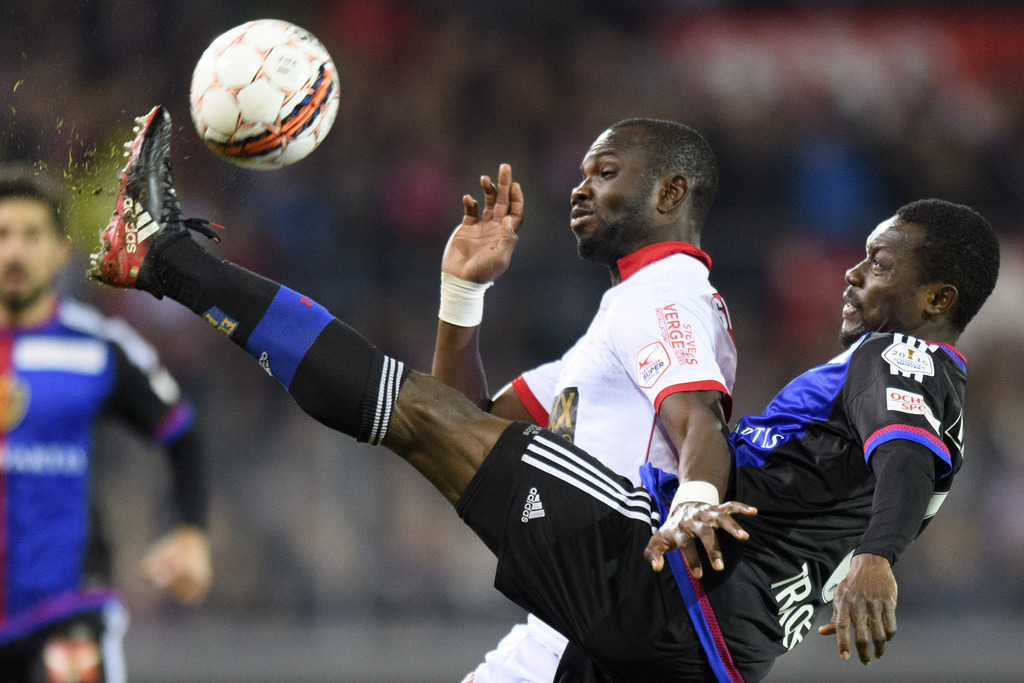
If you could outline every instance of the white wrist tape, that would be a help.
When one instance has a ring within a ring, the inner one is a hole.
[[[438,316],[442,321],[461,327],[474,327],[481,324],[483,312],[484,294],[493,283],[480,284],[463,280],[453,275],[441,272],[441,287],[440,306]]]
[[[679,504],[686,502],[695,502],[706,503],[710,505],[717,505],[721,502],[718,491],[716,486],[708,482],[702,481],[687,481],[680,484],[678,489],[672,500],[671,509],[673,509]]]

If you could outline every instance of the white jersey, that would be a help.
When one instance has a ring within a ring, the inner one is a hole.
[[[598,312],[586,333],[560,359],[523,373],[511,386],[537,423],[572,441],[619,474],[639,485],[638,468],[647,461],[671,473],[677,470],[678,454],[657,414],[663,399],[678,391],[716,390],[722,393],[727,417],[730,411],[737,356],[725,302],[709,282],[710,258],[703,252],[684,242],[651,244],[618,262],[622,282],[605,291]],[[566,640],[557,632],[531,614],[526,625],[517,626],[469,679],[476,683],[551,682]],[[550,657],[537,657],[538,644],[548,651],[557,648]]]
[[[665,243],[649,246],[620,261],[622,282],[606,291],[590,328],[561,359],[526,372],[514,381],[512,387],[538,423],[569,439],[616,472],[639,484],[637,469],[647,461],[666,471],[676,472],[679,457],[657,413],[664,398],[678,391],[717,390],[723,394],[727,414],[730,409],[736,366],[736,352],[725,303],[708,280],[709,258],[687,243]]]

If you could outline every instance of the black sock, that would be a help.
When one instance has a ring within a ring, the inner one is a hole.
[[[278,378],[303,410],[325,425],[361,440],[376,444],[382,440],[401,385],[408,373],[404,364],[383,354],[349,326],[334,318],[325,308],[299,293],[227,261],[220,261],[189,238],[168,243],[158,256],[157,273],[165,295],[189,307],[251,355],[270,374]]]

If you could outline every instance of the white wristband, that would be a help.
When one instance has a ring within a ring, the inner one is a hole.
[[[440,306],[438,316],[442,321],[461,327],[476,327],[482,322],[484,295],[486,291],[493,283],[482,284],[467,281],[442,271],[441,276],[441,287]]]
[[[708,482],[698,480],[682,482],[673,498],[670,510],[674,509],[677,505],[686,502],[695,502],[706,503],[710,505],[717,505],[721,502],[718,491],[716,486]]]

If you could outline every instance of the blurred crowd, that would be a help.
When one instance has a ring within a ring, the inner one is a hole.
[[[154,344],[194,398],[211,447],[215,584],[205,611],[316,618],[344,613],[419,612],[442,615],[514,611],[491,587],[493,561],[441,500],[401,460],[331,432],[304,416],[256,364],[180,306],[130,293],[101,291],[81,277],[86,257],[112,208],[116,173],[133,118],[159,102],[169,107],[176,123],[173,157],[185,211],[228,227],[216,252],[316,298],[386,351],[428,372],[435,332],[440,258],[446,238],[460,219],[462,194],[480,196],[478,179],[508,161],[526,193],[526,218],[512,268],[488,294],[482,345],[492,389],[563,352],[584,331],[609,280],[606,270],[579,261],[568,225],[569,195],[589,143],[609,124],[630,116],[670,117],[705,133],[721,161],[720,190],[701,245],[713,258],[712,279],[729,303],[740,353],[735,413],[759,410],[792,375],[837,353],[843,273],[860,259],[867,232],[906,202],[931,196],[967,203],[990,219],[1003,240],[1003,265],[996,293],[961,342],[969,370],[966,461],[953,492],[931,527],[897,565],[901,603],[908,610],[1020,610],[1024,602],[1024,429],[1024,318],[1019,309],[1024,290],[1024,11],[991,4],[911,5],[840,3],[832,10],[798,3],[661,1],[320,0],[301,3],[173,0],[38,1],[0,7],[0,161],[41,162],[70,186],[80,261],[64,277],[68,292],[132,321]],[[280,171],[242,171],[215,158],[194,135],[188,112],[189,80],[198,57],[216,34],[260,16],[290,20],[318,35],[337,63],[342,95],[335,128],[310,158]],[[131,562],[165,525],[152,502],[167,493],[157,460],[115,430],[103,431],[109,447],[97,485],[122,491],[105,509],[105,523],[116,533],[121,583],[137,620],[174,612],[141,583]]]

